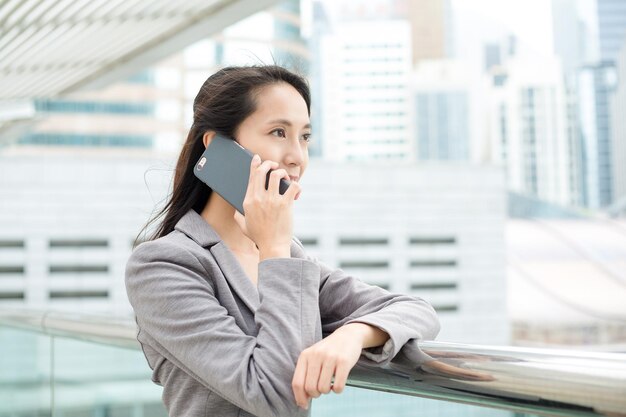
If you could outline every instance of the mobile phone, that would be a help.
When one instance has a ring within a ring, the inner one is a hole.
[[[254,154],[234,140],[219,134],[216,134],[195,165],[194,173],[198,178],[221,196],[244,216],[243,201],[247,190],[250,173],[250,166]],[[279,193],[284,194],[290,185],[290,181],[280,178]],[[265,188],[268,189],[271,170],[267,174]]]

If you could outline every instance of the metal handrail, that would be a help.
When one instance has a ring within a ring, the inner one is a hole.
[[[456,402],[548,416],[597,416],[626,417],[626,354],[555,349],[478,345],[430,341],[410,341],[406,343],[390,364],[383,366],[374,364],[363,356],[351,371],[347,385],[388,392]],[[140,350],[136,337],[136,326],[133,317],[116,317],[45,310],[13,309],[0,309],[0,326],[16,327],[52,336],[74,338],[96,343]]]

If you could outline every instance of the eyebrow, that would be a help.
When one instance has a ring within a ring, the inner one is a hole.
[[[268,124],[282,124],[292,127],[293,125],[289,120],[283,119],[278,119],[270,121],[269,120]],[[302,128],[309,129],[310,129],[312,124],[308,123]]]

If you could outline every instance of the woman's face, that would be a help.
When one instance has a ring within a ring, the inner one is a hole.
[[[308,164],[308,141],[312,131],[305,101],[295,88],[287,83],[275,83],[262,88],[258,93],[256,99],[256,111],[246,118],[240,125],[235,133],[235,138],[243,147],[260,156],[262,161],[267,160],[278,162],[280,168],[285,169],[292,179],[297,182],[302,176]]]

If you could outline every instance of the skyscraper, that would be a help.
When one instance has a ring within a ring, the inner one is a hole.
[[[413,129],[418,160],[470,160],[470,140],[472,131],[470,127],[470,91],[469,80],[466,75],[466,67],[462,63],[446,60],[421,61],[411,78],[411,100]]]
[[[593,41],[588,23],[583,17],[577,6],[578,0],[552,0],[551,6],[552,16],[552,33],[554,53],[561,59],[563,70],[566,75],[571,76],[575,73],[576,69],[589,62],[592,57],[592,45]]]
[[[408,0],[408,18],[411,24],[412,60],[414,66],[423,60],[432,59],[442,59],[453,56],[451,13],[451,9],[450,0]]]
[[[617,59],[626,35],[626,3],[622,0],[596,0],[599,35],[600,57],[604,61],[614,61]]]
[[[518,56],[510,60],[501,68],[492,74],[492,86],[489,102],[491,150],[492,161],[505,165],[509,189],[563,205],[576,204],[577,194],[572,184],[572,170],[576,169],[575,161],[571,159],[570,144],[568,133],[567,97],[563,80],[561,66],[557,59],[524,58]]]
[[[320,40],[321,66],[319,82],[322,86],[322,138],[325,158],[333,160],[356,160],[377,159],[408,160],[414,158],[409,128],[410,124],[408,106],[408,78],[411,66],[410,25],[405,19],[348,21],[335,24]]]
[[[410,37],[412,62],[415,67],[421,60],[443,59],[453,56],[452,15],[451,0],[349,0],[336,2],[337,16],[340,21],[354,21],[396,19],[405,19],[410,23],[411,33]]]
[[[618,116],[612,118],[612,148],[613,188],[613,200],[622,204],[626,204],[626,118],[623,116],[626,115],[626,40],[625,38],[617,63],[618,78],[621,82],[619,83],[615,92],[611,99],[611,113]]]
[[[322,76],[324,67],[322,62],[323,58],[322,39],[332,31],[332,28],[329,16],[324,4],[319,1],[313,1],[312,9],[311,35],[309,39],[309,48],[312,59],[310,65],[310,84],[312,98],[311,109],[311,119],[313,139],[309,145],[309,153],[310,157],[322,157],[324,153],[324,144],[322,138],[323,120],[325,103],[324,102],[325,97],[322,82]]]
[[[597,19],[597,30],[593,20],[581,10],[581,2],[574,0],[552,0],[554,49],[563,64],[567,92],[572,105],[568,107],[568,113],[574,119],[574,128],[569,131],[571,149],[574,153],[573,158],[579,161],[577,171],[573,171],[574,179],[581,183],[580,198],[581,204],[591,208],[598,209],[608,207],[614,200],[613,186],[614,178],[613,160],[611,156],[613,152],[612,129],[617,127],[618,120],[612,121],[618,114],[611,111],[610,97],[617,84],[615,60],[626,35],[626,3],[620,0],[596,0],[594,9]],[[596,49],[599,44],[599,54]]]
[[[586,206],[592,208],[604,208],[611,204],[613,200],[612,184],[611,127],[611,115],[609,107],[609,98],[617,84],[617,76],[614,65],[611,61],[587,66],[579,70],[577,79],[578,111],[579,118],[578,125],[582,148],[583,162],[583,201]]]
[[[301,19],[300,0],[287,0],[282,2],[271,10],[274,21],[274,45],[276,62],[291,69],[307,74],[309,73],[309,52],[306,47],[306,43],[301,34]]]
[[[38,121],[16,141],[18,146],[41,147],[51,147],[71,149],[83,148],[146,149],[173,150],[179,147],[183,129],[180,98],[178,93],[180,86],[180,74],[175,57],[100,91],[86,91],[75,93],[68,97],[40,98],[33,100]]]

